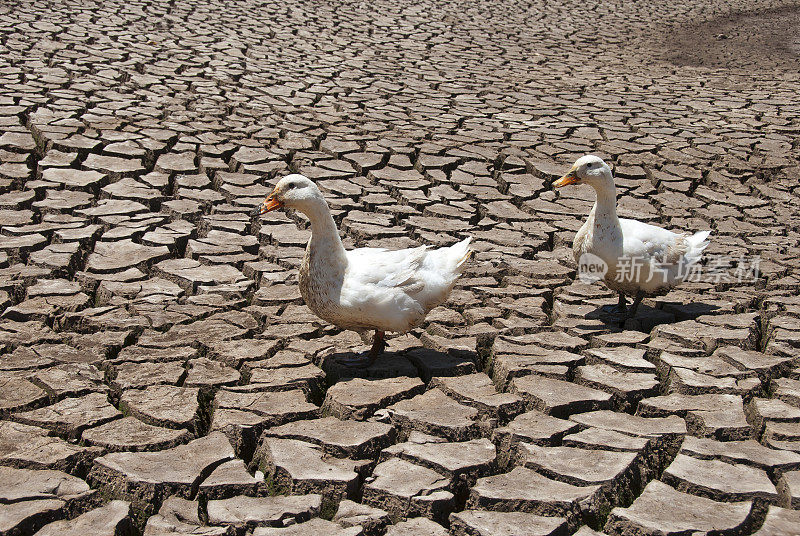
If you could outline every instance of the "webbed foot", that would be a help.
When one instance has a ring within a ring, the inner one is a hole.
[[[367,368],[374,362],[369,353],[362,353],[358,354],[349,354],[345,356],[338,357],[334,360],[338,364],[350,368]]]

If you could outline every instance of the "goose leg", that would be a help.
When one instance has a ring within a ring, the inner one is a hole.
[[[626,313],[627,309],[627,302],[624,294],[620,292],[619,293],[619,300],[617,308],[620,313]]]
[[[372,365],[381,354],[386,346],[385,340],[384,338],[385,332],[376,330],[371,349],[366,354],[352,355],[337,358],[336,362],[341,365],[354,368],[366,368]]]
[[[373,340],[373,344],[369,352],[368,357],[368,366],[374,363],[377,358],[382,354],[386,346],[385,338],[385,332],[383,331],[376,330],[375,335]]]
[[[643,298],[645,294],[640,291],[638,291],[635,298],[633,303],[628,313],[629,319],[634,317]]]

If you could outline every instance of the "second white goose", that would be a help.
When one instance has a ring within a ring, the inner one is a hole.
[[[664,294],[685,279],[690,272],[691,266],[699,261],[708,242],[709,231],[702,231],[691,234],[674,232],[636,220],[618,218],[616,208],[616,190],[611,169],[600,157],[588,155],[578,159],[568,173],[553,183],[556,188],[572,184],[587,184],[595,190],[597,199],[586,221],[578,231],[573,242],[573,253],[579,266],[598,260],[604,264],[605,272],[602,279],[608,287],[619,293],[619,308],[628,317],[634,316],[643,297]],[[635,297],[630,310],[626,309],[626,295]]]

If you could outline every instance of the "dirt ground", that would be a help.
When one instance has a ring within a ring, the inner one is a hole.
[[[661,535],[665,534],[796,535],[800,520],[800,92],[798,6],[777,0],[370,0],[106,0],[0,1],[0,536],[330,535],[335,536]],[[411,333],[390,335],[387,353],[369,368],[344,368],[336,359],[367,350],[361,337],[318,319],[304,304],[296,283],[311,228],[300,214],[254,214],[281,176],[307,174],[324,193],[346,248],[444,246],[471,236],[475,253],[448,300]],[[664,296],[646,299],[633,320],[615,314],[616,295],[578,277],[571,242],[593,206],[594,194],[586,185],[554,190],[550,184],[587,152],[614,166],[619,215],[686,232],[712,231],[700,273]]]
[[[707,22],[691,24],[666,37],[665,43],[668,48],[664,58],[679,66],[686,65],[700,67],[746,69],[756,71],[773,70],[797,71],[800,67],[800,7],[795,6],[761,11],[747,11],[724,15]]]

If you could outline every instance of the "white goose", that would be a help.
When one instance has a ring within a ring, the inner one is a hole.
[[[306,304],[318,317],[342,328],[358,331],[375,330],[372,348],[366,358],[340,360],[344,364],[352,366],[371,365],[385,347],[385,331],[406,332],[421,324],[429,311],[446,300],[471,253],[468,246],[472,238],[467,238],[452,246],[438,249],[430,249],[426,246],[394,251],[378,248],[362,248],[345,251],[335,223],[323,195],[314,183],[303,175],[293,174],[281,179],[261,206],[260,214],[284,207],[295,209],[306,215],[310,221],[312,232],[299,273],[300,292]]]
[[[690,267],[699,260],[708,243],[709,230],[690,234],[672,232],[659,227],[635,220],[618,218],[616,211],[616,192],[613,175],[608,165],[597,156],[587,155],[578,159],[568,173],[553,183],[556,188],[571,184],[588,184],[595,190],[597,199],[585,223],[578,231],[573,242],[573,250],[576,261],[580,265],[600,259],[608,269],[602,279],[609,288],[619,293],[619,310],[630,318],[634,316],[643,297],[665,294],[687,276]],[[630,311],[626,310],[625,295],[635,296]]]

